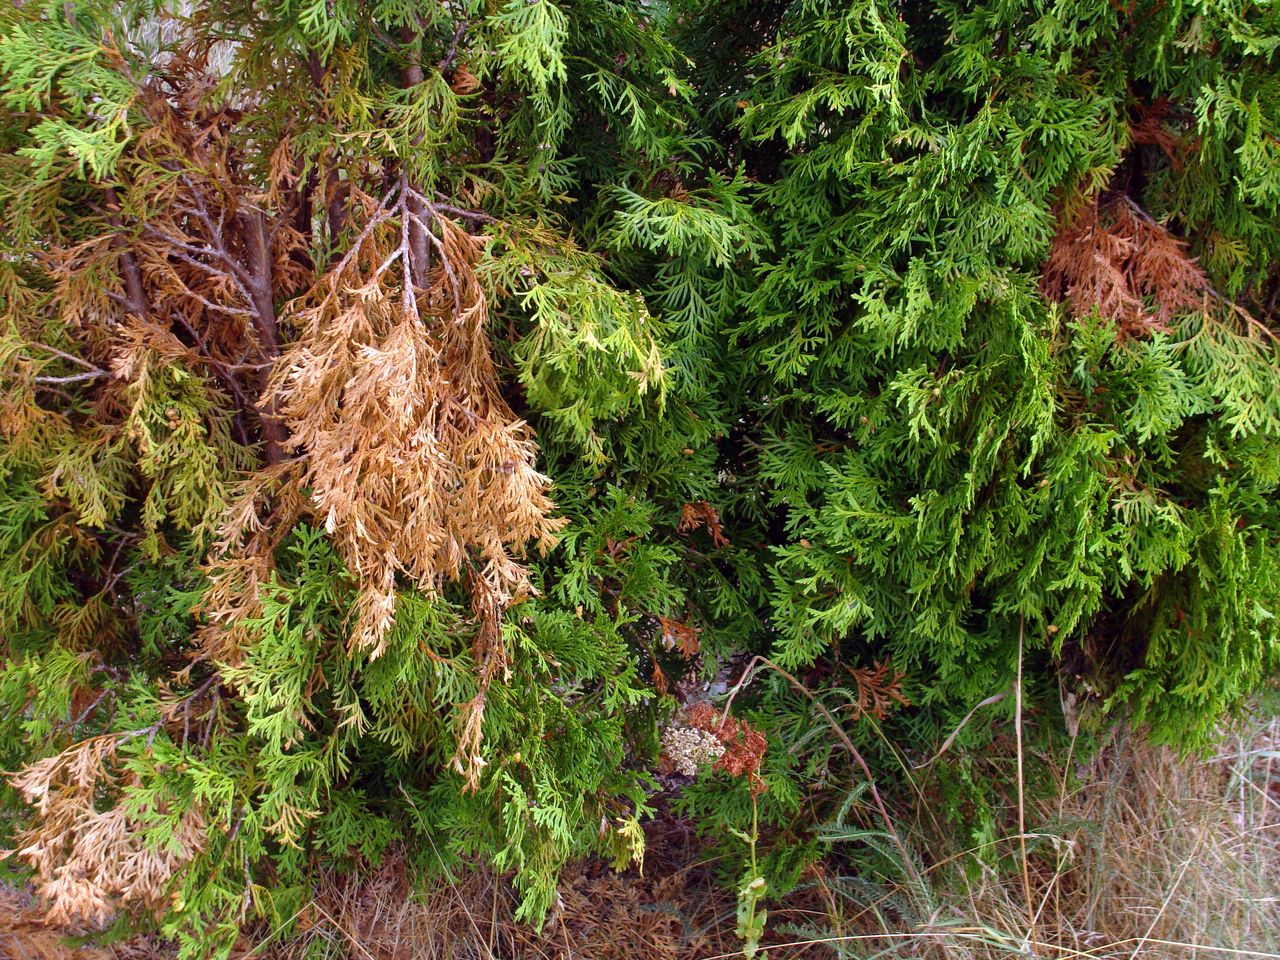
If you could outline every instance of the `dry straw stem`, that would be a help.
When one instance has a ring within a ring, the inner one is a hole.
[[[1017,776],[1017,806],[1018,828],[1024,896],[1028,917],[1026,941],[1031,952],[1036,954],[1036,941],[1035,932],[1037,912],[1033,909],[1026,840],[1026,819],[1023,726],[1023,663],[1025,632],[1025,621],[1020,617],[1019,626],[1017,667],[1015,682],[1015,721]]]

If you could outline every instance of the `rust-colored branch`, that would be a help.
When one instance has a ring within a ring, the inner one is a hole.
[[[106,187],[105,194],[108,222],[116,233],[115,244],[120,250],[120,264],[126,287],[126,308],[130,313],[142,318],[147,315],[147,302],[145,297],[141,274],[136,258],[129,248],[124,236],[124,229],[119,200],[114,187]]]
[[[248,262],[247,285],[253,307],[253,322],[263,361],[273,361],[279,354],[279,331],[274,302],[272,251],[266,228],[264,215],[260,211],[252,210],[241,214],[241,224]],[[274,398],[264,397],[258,407],[261,418],[265,460],[268,465],[278,464],[284,459],[284,443],[287,438],[287,430],[277,413],[277,405]],[[259,390],[265,390],[270,373],[269,367],[259,377]]]
[[[323,91],[324,79],[327,72],[327,67],[321,59],[319,55],[315,50],[311,50],[308,54],[306,64],[308,73],[317,90]]]
[[[312,226],[314,214],[314,196],[319,182],[316,170],[311,169],[304,180],[292,193],[293,203],[293,227],[300,236],[310,239],[312,235]],[[292,259],[309,271],[315,268],[306,247],[291,252]],[[285,224],[285,217],[280,217],[273,230],[273,235]]]
[[[270,247],[265,227],[265,216],[257,210],[241,214],[241,220],[248,263],[247,276],[247,286],[253,308],[253,323],[265,354],[273,356],[278,352],[279,340],[272,282],[273,266]]]

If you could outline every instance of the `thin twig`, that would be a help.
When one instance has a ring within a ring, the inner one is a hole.
[[[437,69],[442,74],[448,72],[456,59],[460,41],[470,25],[465,21],[458,24],[450,44],[446,51],[445,55],[437,65]]]
[[[98,367],[90,362],[46,344],[32,341],[30,345],[44,350],[57,356],[93,371],[100,372],[102,368]]]
[[[104,192],[107,209],[107,220],[115,233],[114,243],[120,252],[119,256],[121,271],[124,276],[127,295],[127,311],[141,318],[146,316],[147,306],[141,274],[136,257],[130,249],[124,235],[123,221],[120,213],[121,207],[115,189],[108,186]]]
[[[36,376],[33,381],[40,384],[64,384],[108,377],[112,376],[111,372],[103,370],[95,370],[78,374],[60,377],[54,376]]]

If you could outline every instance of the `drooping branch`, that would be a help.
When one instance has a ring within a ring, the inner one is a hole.
[[[484,241],[453,223],[446,210],[412,187],[403,172],[394,188],[376,205],[360,194],[354,207],[365,210],[368,221],[342,259],[297,304],[290,320],[300,334],[275,371],[273,389],[290,430],[289,446],[307,459],[299,463],[298,486],[309,491],[313,511],[329,533],[359,585],[350,645],[380,655],[394,617],[400,577],[429,595],[438,593],[447,582],[461,582],[471,597],[478,690],[459,718],[458,766],[472,789],[478,785],[482,723],[488,686],[505,666],[501,624],[507,610],[534,591],[522,560],[531,541],[545,550],[564,521],[552,517],[548,478],[535,471],[537,448],[529,430],[501,398],[487,332],[487,302],[474,272]],[[434,253],[430,265],[421,262],[418,243]]]

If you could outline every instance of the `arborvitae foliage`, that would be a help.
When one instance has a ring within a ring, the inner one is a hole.
[[[557,512],[529,417],[541,413],[551,433],[598,459],[597,421],[659,411],[666,387],[657,320],[576,239],[568,217],[594,182],[626,183],[643,166],[673,170],[694,145],[680,130],[690,115],[676,55],[641,4],[215,3],[186,7],[93,1],[6,5],[0,25],[3,79],[3,455],[3,764],[28,811],[12,844],[57,916],[106,920],[123,910],[153,915],[195,955],[227,948],[254,917],[287,924],[321,871],[364,866],[395,850],[435,877],[476,856],[514,874],[529,919],[546,913],[561,863],[592,850],[639,863],[651,776],[629,743],[654,720],[626,633],[650,596],[623,605],[586,571],[596,559],[562,546],[574,599],[528,562],[552,549],[571,516]]]
[[[1271,11],[1158,4],[901,5],[796,3],[755,9],[691,4],[677,21],[691,55],[708,66],[701,105],[760,184],[758,206],[775,240],[732,322],[731,339],[746,356],[750,469],[775,530],[770,602],[780,664],[805,665],[832,651],[885,653],[922,686],[922,700],[974,703],[1007,684],[1020,635],[1028,650],[1071,651],[1099,690],[1113,691],[1115,677],[1163,737],[1195,738],[1275,663],[1276,511],[1268,498],[1276,481],[1280,396],[1274,336],[1280,166],[1273,161],[1280,103],[1274,57],[1280,23]]]
[[[1275,336],[1280,279],[1279,18],[1273,8],[1227,3],[797,3],[677,3],[673,32],[699,68],[696,105],[734,164],[756,183],[750,197],[769,240],[725,329],[736,355],[741,405],[727,451],[736,485],[713,497],[732,543],[766,543],[768,648],[779,667],[803,670],[834,708],[863,698],[846,671],[882,658],[903,673],[913,707],[884,729],[862,723],[861,749],[900,769],[885,736],[910,749],[926,737],[936,745],[978,704],[988,703],[961,735],[972,742],[1013,707],[1008,687],[1022,661],[1033,704],[1047,709],[1101,702],[1182,747],[1204,742],[1222,715],[1280,666],[1277,482],[1280,478],[1280,370]],[[766,773],[779,823],[792,822],[839,747],[822,736]],[[813,727],[812,710],[777,679],[760,713],[771,736],[793,740]],[[747,813],[701,787],[685,794],[687,807],[740,826]]]
[[[759,937],[758,901],[814,855],[813,822],[847,814],[831,805],[897,751],[922,760],[977,704],[988,704],[961,733],[972,743],[1001,719],[1019,663],[1032,708],[1093,700],[1189,747],[1280,665],[1280,382],[1275,332],[1280,280],[1280,15],[1265,5],[1153,3],[671,3],[553,0],[510,2],[53,0],[6,5],[0,16],[0,372],[0,737],[16,851],[57,916],[154,918],[192,957],[227,949],[255,921],[287,929],[319,876],[401,856],[426,883],[481,857],[513,876],[531,921],[552,906],[558,867],[585,852],[638,864],[654,793],[679,786],[678,808],[751,855],[742,893],[748,941]]]

